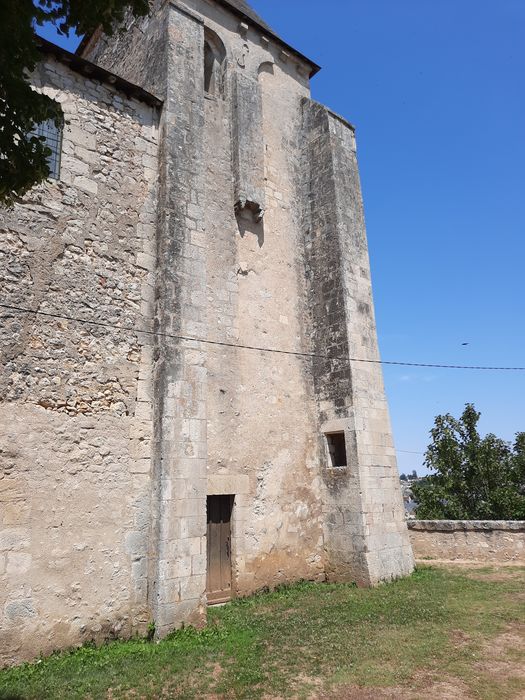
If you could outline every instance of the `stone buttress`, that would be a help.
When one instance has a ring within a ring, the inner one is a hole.
[[[319,413],[321,443],[331,435],[343,432],[347,457],[345,466],[332,465],[324,444],[323,474],[326,492],[324,505],[328,579],[353,580],[368,585],[408,574],[413,570],[413,559],[405,521],[397,467],[377,343],[365,225],[353,127],[318,103],[306,98],[303,102],[304,154],[304,188],[307,274],[311,312],[313,351],[318,357],[312,362],[317,405]]]

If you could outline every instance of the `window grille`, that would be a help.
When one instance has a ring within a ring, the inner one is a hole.
[[[55,179],[59,179],[60,171],[60,161],[62,141],[62,128],[57,126],[53,120],[48,120],[37,124],[30,134],[32,135],[44,138],[45,144],[52,152],[47,158],[47,162],[50,172],[49,177]]]

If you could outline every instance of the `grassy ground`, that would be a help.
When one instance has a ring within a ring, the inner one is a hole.
[[[525,697],[525,569],[502,569],[450,570],[425,566],[409,578],[368,591],[345,585],[302,584],[209,610],[209,628],[199,632],[186,628],[158,644],[138,641],[111,643],[100,648],[85,647],[0,673],[0,700],[160,698],[244,698],[269,700],[279,698],[345,698],[358,700],[382,698],[511,700]]]

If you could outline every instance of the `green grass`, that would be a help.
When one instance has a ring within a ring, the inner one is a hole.
[[[98,648],[88,646],[0,672],[0,699],[36,700],[123,698],[205,698],[208,694],[226,698],[313,697],[322,692],[337,698],[337,686],[354,685],[382,687],[423,685],[445,676],[466,681],[473,695],[483,700],[515,698],[525,687],[519,677],[507,673],[508,679],[493,696],[495,679],[488,674],[484,683],[481,661],[488,641],[509,628],[516,629],[524,623],[524,569],[514,569],[496,581],[477,576],[475,571],[453,571],[425,566],[408,578],[370,590],[339,584],[299,584],[209,610],[209,626],[203,631],[188,629],[176,632],[159,644],[143,641],[113,642]],[[509,658],[516,666],[525,662],[519,650],[513,649]]]

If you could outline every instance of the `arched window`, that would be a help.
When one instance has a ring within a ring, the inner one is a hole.
[[[226,51],[223,43],[219,37],[209,29],[205,28],[204,51],[204,91],[210,95],[221,96],[224,94],[224,77],[226,66]]]
[[[205,92],[213,94],[215,91],[215,55],[209,43],[205,40],[204,71],[204,86]]]

